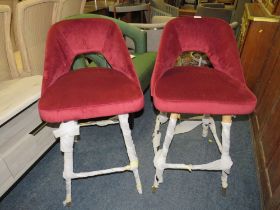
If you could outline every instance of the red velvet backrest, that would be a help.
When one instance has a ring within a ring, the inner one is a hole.
[[[113,69],[124,73],[140,87],[131,59],[120,30],[116,24],[110,20],[93,18],[94,19],[79,19],[62,21],[52,26],[48,33],[45,54],[44,75],[43,73],[42,95],[49,86],[50,86],[60,77],[70,71],[74,59],[77,55],[86,53],[97,52],[103,54]]]
[[[161,38],[159,50],[151,82],[151,88],[152,96],[154,93],[154,88],[157,80],[169,69],[173,67],[176,61],[177,57],[181,55],[185,51],[197,51],[204,52],[209,58],[215,69],[223,72],[230,76],[233,79],[245,84],[243,73],[236,41],[232,30],[228,23],[220,19],[212,18],[181,17],[172,20],[167,23],[165,27]]]

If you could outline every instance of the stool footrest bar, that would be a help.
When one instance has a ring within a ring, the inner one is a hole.
[[[73,177],[74,179],[76,178],[80,178],[96,176],[105,174],[116,173],[125,171],[130,170],[130,166],[129,165],[127,166],[114,168],[101,170],[96,171],[84,172],[77,173],[73,173]]]

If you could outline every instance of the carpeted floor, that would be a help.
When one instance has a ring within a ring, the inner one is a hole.
[[[156,193],[151,193],[151,188],[155,171],[153,165],[153,152],[151,138],[155,122],[155,115],[148,91],[145,96],[146,102],[143,114],[135,119],[135,124],[132,132],[140,164],[139,169],[143,187],[143,194],[139,195],[135,188],[134,178],[132,172],[127,172],[84,179],[74,180],[72,186],[72,193],[73,203],[70,209],[125,210],[156,210],[207,209],[212,210],[216,209],[251,210],[261,209],[259,184],[258,184],[250,134],[248,118],[244,117],[235,118],[232,127],[231,137],[232,141],[230,152],[234,163],[229,179],[229,185],[226,196],[222,196],[220,178],[220,172],[195,171],[191,172],[180,170],[166,170],[164,174],[164,181]],[[0,202],[0,210],[35,210],[46,209],[50,210],[65,209],[62,204],[65,194],[65,184],[62,177],[63,163],[63,156],[59,149],[58,142],[24,177]],[[81,132],[81,139],[75,146],[75,160],[74,165],[75,171],[101,169],[126,165],[128,162],[125,147],[118,124],[105,127],[82,127]],[[199,163],[210,161],[218,158],[219,153],[216,145],[201,137],[201,126],[189,133],[177,135],[172,143],[168,157],[168,162],[187,163]],[[217,128],[220,134],[220,125],[218,121]],[[162,130],[164,134],[166,124]]]

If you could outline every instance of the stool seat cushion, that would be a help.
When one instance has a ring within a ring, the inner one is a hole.
[[[256,98],[247,87],[246,84],[235,79],[220,71],[218,71],[212,68],[202,67],[185,66],[183,67],[175,67],[167,71],[157,82],[155,87],[154,102],[156,108],[163,112],[168,112],[198,114],[247,114],[252,112],[256,103]]]
[[[138,111],[143,108],[144,102],[143,94],[139,86],[122,72],[106,68],[85,68],[77,71],[73,71],[62,76],[55,81],[46,91],[42,96],[39,103],[40,114],[42,119],[48,122],[63,122],[71,120],[75,120],[109,116],[134,112]]]

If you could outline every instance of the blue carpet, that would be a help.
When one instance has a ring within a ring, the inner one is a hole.
[[[180,170],[165,170],[164,175],[164,181],[156,193],[151,193],[151,188],[155,171],[153,165],[153,152],[151,138],[155,122],[155,115],[148,91],[145,96],[146,103],[143,114],[135,119],[135,124],[132,133],[140,163],[139,170],[143,187],[143,195],[139,195],[136,190],[133,174],[129,172],[108,175],[76,180],[72,182],[72,193],[73,203],[70,209],[131,210],[156,210],[211,209],[257,210],[261,209],[259,185],[257,180],[256,169],[252,147],[248,118],[235,118],[232,127],[230,152],[234,163],[229,178],[229,185],[226,196],[222,195],[221,191],[220,172],[195,171],[191,172]],[[62,204],[65,194],[65,184],[62,177],[63,163],[63,157],[58,142],[23,178],[1,201],[0,210],[35,210],[46,209],[50,210],[65,209]],[[82,127],[81,132],[81,140],[75,144],[74,163],[75,171],[85,171],[123,166],[128,163],[126,152],[119,125],[112,125],[105,127]],[[217,159],[219,155],[216,143],[211,143],[201,137],[201,126],[186,134],[176,135],[172,143],[168,157],[168,162],[187,163],[200,163]],[[217,129],[220,134],[220,125],[218,121]],[[166,125],[161,127],[164,134]]]

